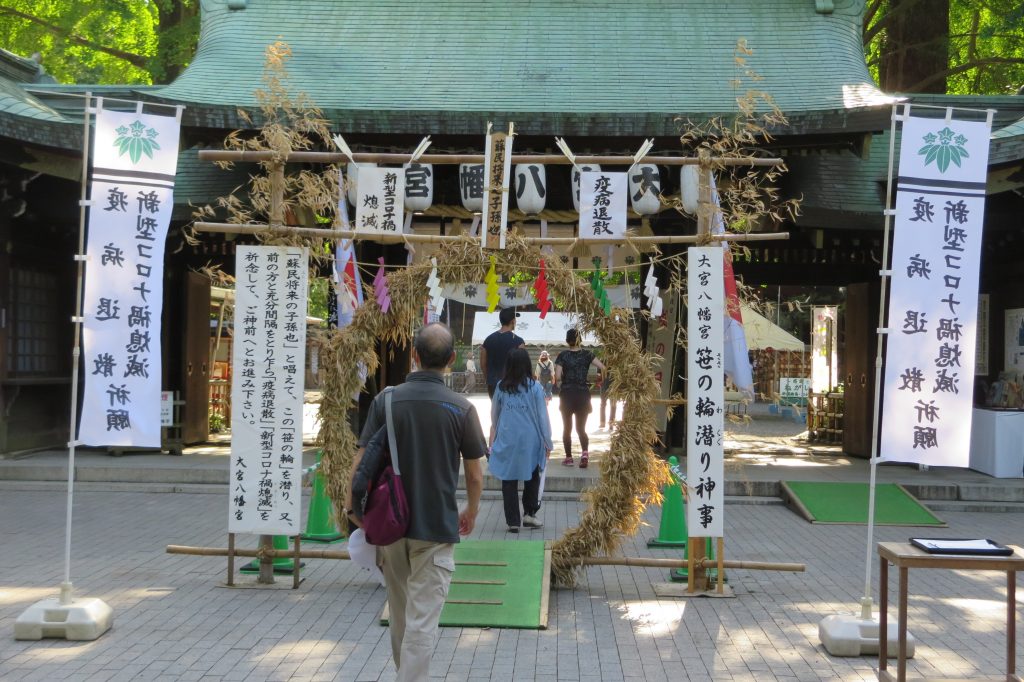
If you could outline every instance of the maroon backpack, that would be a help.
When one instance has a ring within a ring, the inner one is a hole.
[[[385,393],[385,415],[388,447],[390,452],[390,464],[385,465],[369,489],[362,516],[362,525],[368,543],[378,546],[389,545],[404,537],[408,529],[410,516],[408,504],[401,479],[392,411],[392,391],[388,389]]]

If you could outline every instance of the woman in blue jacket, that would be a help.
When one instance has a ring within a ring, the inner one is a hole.
[[[523,509],[522,526],[532,529],[541,528],[543,524],[535,517],[540,507],[539,494],[541,475],[553,446],[544,390],[532,375],[532,363],[526,349],[518,348],[510,351],[507,358],[504,377],[499,383],[492,399],[492,423],[490,435],[491,446],[488,466],[491,474],[501,480],[505,516],[509,532],[518,532],[520,525],[520,510],[518,497],[518,481],[524,481],[522,499]]]

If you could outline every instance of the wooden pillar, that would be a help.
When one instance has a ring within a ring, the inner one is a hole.
[[[257,582],[259,584],[274,584],[273,559],[269,556],[264,555],[259,558],[259,572]],[[270,535],[260,535],[259,547],[264,550],[273,550],[273,537]]]

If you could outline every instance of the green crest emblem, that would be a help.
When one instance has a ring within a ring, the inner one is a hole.
[[[961,159],[969,157],[969,155],[964,146],[968,140],[964,135],[956,135],[948,126],[936,133],[929,133],[923,136],[924,146],[918,151],[918,155],[925,156],[925,167],[934,161],[940,173],[944,173],[952,161],[957,167],[961,167]]]
[[[128,153],[133,164],[138,163],[143,154],[153,159],[153,151],[161,149],[155,139],[159,133],[154,128],[148,128],[140,120],[136,121],[128,126],[121,126],[116,129],[118,136],[113,144],[118,148],[120,156]]]

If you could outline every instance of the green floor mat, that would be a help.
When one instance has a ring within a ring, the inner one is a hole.
[[[868,513],[868,483],[782,481],[782,489],[788,505],[812,523],[831,524],[866,524]],[[947,526],[944,522],[936,516],[898,484],[885,483],[876,485],[876,496],[875,523],[879,525],[924,526]]]
[[[543,629],[547,627],[547,617],[550,565],[543,541],[461,541],[455,548],[456,569],[440,621],[440,626]],[[386,607],[380,623],[387,624]]]

